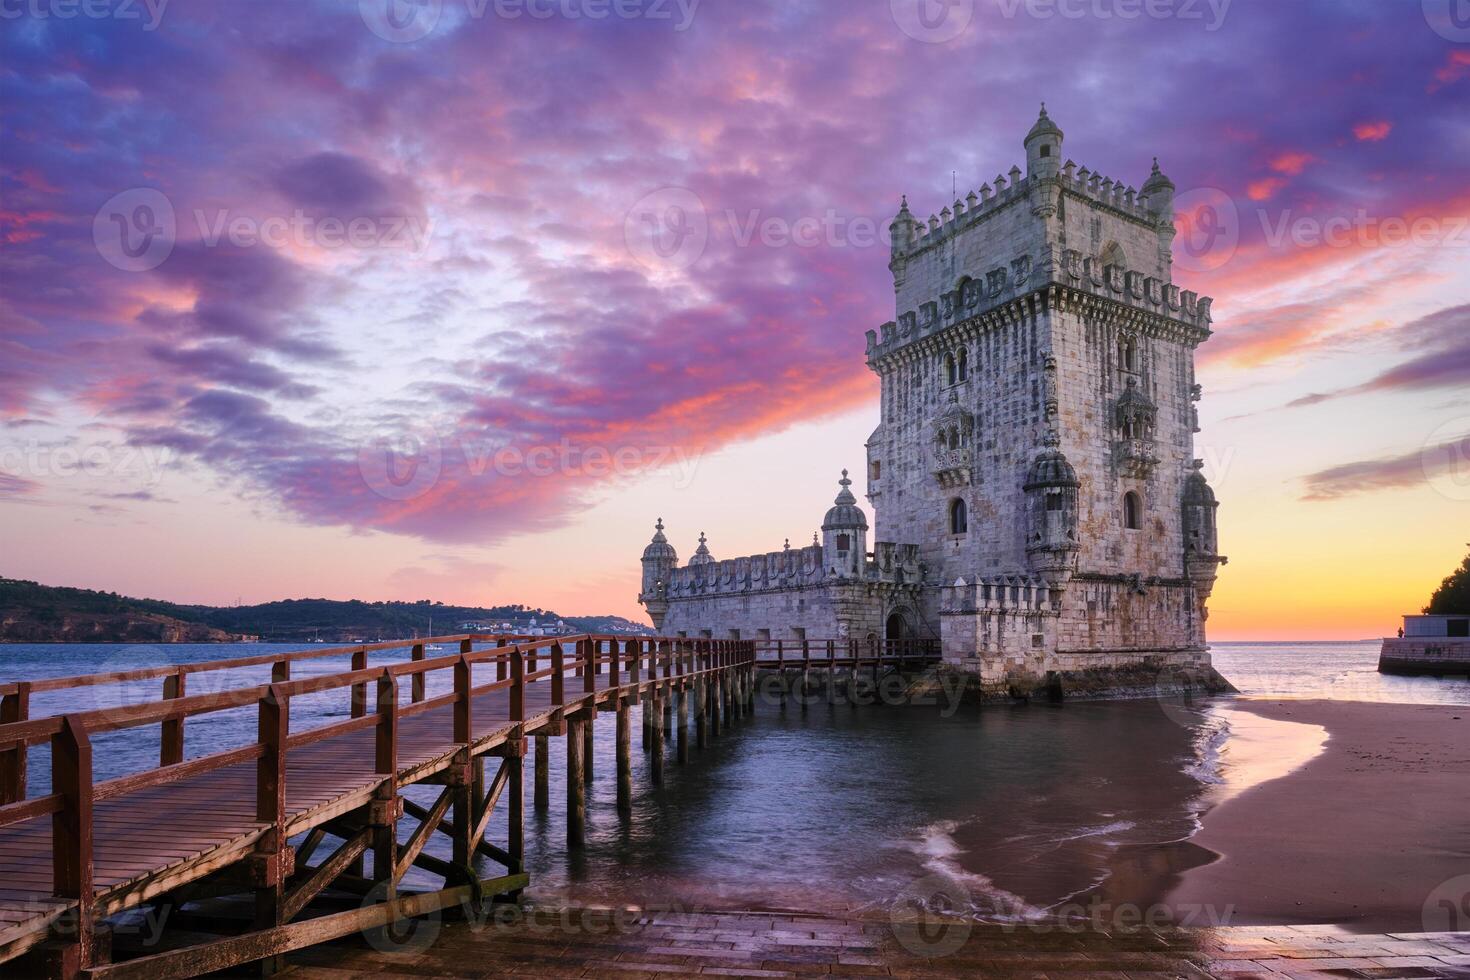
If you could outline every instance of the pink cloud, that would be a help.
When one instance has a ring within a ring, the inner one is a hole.
[[[1393,123],[1386,121],[1359,123],[1353,127],[1353,132],[1356,139],[1361,142],[1378,142],[1386,139],[1393,129]]]

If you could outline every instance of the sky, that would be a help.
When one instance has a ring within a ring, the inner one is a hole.
[[[1470,6],[1456,0],[255,0],[0,0],[0,575],[190,602],[228,604],[304,596],[529,604],[568,613],[640,616],[638,558],[659,516],[684,557],[704,530],[717,558],[808,541],[847,466],[859,475],[877,411],[877,383],[863,362],[863,333],[894,317],[885,230],[903,193],[923,216],[1025,161],[1021,142],[1044,100],[1076,163],[1141,186],[1154,156],[1180,189],[1175,281],[1214,298],[1215,334],[1197,353],[1203,396],[1197,452],[1219,497],[1223,569],[1210,606],[1212,639],[1358,638],[1388,634],[1462,558],[1470,532]]]

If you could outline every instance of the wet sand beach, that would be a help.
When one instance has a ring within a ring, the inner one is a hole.
[[[1322,751],[1292,773],[1262,783],[1209,809],[1188,847],[1156,852],[1153,871],[1169,873],[1176,882],[1166,898],[1170,906],[1233,906],[1234,924],[1336,923],[1354,931],[1404,931],[1470,928],[1470,876],[1470,853],[1470,710],[1465,707],[1310,700],[1238,699],[1229,708],[1270,720],[1325,728],[1329,737]],[[1303,727],[1300,738],[1315,738],[1315,728]]]

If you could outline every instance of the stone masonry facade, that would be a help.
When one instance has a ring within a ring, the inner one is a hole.
[[[1044,109],[1024,142],[1027,162],[921,222],[904,201],[889,230],[897,318],[867,333],[866,362],[881,380],[880,422],[867,442],[867,495],[875,515],[874,545],[845,473],[818,540],[808,547],[716,562],[705,542],[682,568],[660,525],[643,558],[642,601],[656,628],[665,633],[723,638],[938,638],[946,661],[980,674],[981,684],[1003,686],[1134,667],[1207,669],[1206,606],[1219,566],[1215,499],[1192,453],[1200,391],[1194,377],[1194,350],[1209,337],[1213,302],[1172,284],[1173,185],[1156,164],[1139,191],[1062,158],[1063,134]]]

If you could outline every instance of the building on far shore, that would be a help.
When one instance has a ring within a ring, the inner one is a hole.
[[[1404,615],[1400,637],[1383,639],[1379,665],[1380,672],[1406,674],[1470,674],[1470,614],[1448,615]]]
[[[1073,688],[1119,686],[1165,669],[1208,670],[1205,608],[1223,558],[1217,547],[1216,500],[1192,452],[1201,387],[1195,382],[1194,351],[1211,335],[1212,300],[1173,285],[1174,186],[1156,164],[1139,190],[1063,158],[1064,134],[1043,110],[1025,140],[1026,172],[1016,167],[921,222],[903,202],[889,230],[896,318],[867,333],[866,362],[881,380],[880,421],[866,445],[866,491],[875,516],[871,527],[844,470],[839,491],[811,544],[718,561],[702,533],[695,554],[682,567],[660,521],[643,557],[641,601],[659,632],[698,637],[756,639],[938,639],[946,661],[979,674],[983,686],[1012,689],[1067,679]]]

